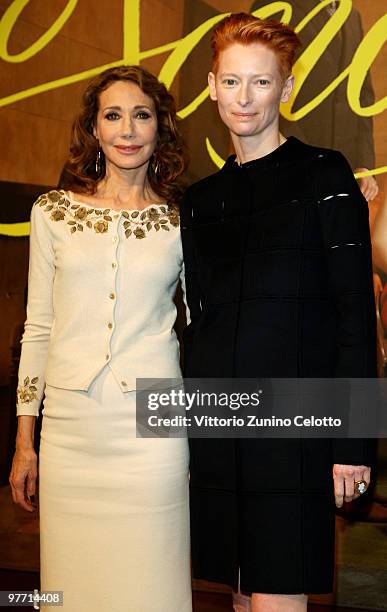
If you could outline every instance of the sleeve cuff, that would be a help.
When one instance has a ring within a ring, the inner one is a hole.
[[[376,440],[372,439],[335,439],[333,442],[333,464],[352,465],[364,465],[368,467],[371,467],[375,465],[376,457]]]
[[[33,416],[38,417],[39,415],[39,411],[40,403],[34,402],[31,404],[17,404],[16,412],[17,416]]]
[[[31,378],[27,376],[19,382],[17,389],[17,416],[25,415],[38,416],[39,414],[39,410],[43,394],[43,390],[39,382],[39,377]]]

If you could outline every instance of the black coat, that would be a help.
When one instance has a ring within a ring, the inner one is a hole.
[[[192,319],[185,336],[185,376],[192,377],[372,377],[376,375],[375,318],[367,205],[344,157],[338,152],[309,146],[291,137],[282,146],[263,158],[238,166],[231,156],[222,170],[190,187],[182,204],[181,219],[188,303]],[[332,463],[369,464],[369,444],[362,440],[232,440],[191,440],[191,485],[193,573],[200,578],[236,585],[239,567],[242,590],[275,593],[322,592],[332,591],[334,529]]]

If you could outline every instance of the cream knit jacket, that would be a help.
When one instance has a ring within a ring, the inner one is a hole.
[[[17,409],[17,415],[37,415],[46,384],[60,388],[87,391],[95,378],[105,366],[109,366],[123,392],[136,389],[136,377],[147,378],[180,377],[179,346],[173,327],[176,317],[176,309],[173,300],[179,278],[183,279],[183,264],[178,212],[163,205],[152,205],[141,211],[100,209],[78,202],[63,191],[52,191],[39,197],[32,208],[31,221],[27,317],[23,338],[20,364]]]

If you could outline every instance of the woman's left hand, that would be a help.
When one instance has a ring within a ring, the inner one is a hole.
[[[366,466],[358,466],[339,464],[333,464],[333,470],[334,490],[336,507],[340,508],[343,504],[343,501],[350,502],[360,497],[359,493],[355,492],[355,483],[362,480],[366,481],[368,487],[370,483],[371,473],[371,468]]]
[[[373,200],[377,195],[379,191],[378,183],[373,176],[368,176],[359,179],[359,186],[362,193],[365,199],[369,201]],[[358,168],[353,172],[355,173],[365,172],[369,169],[365,168]]]

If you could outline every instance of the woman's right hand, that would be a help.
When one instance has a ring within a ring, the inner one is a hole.
[[[36,503],[31,502],[31,497],[36,494],[36,486],[38,469],[37,468],[37,456],[35,450],[30,447],[17,447],[14,455],[11,472],[9,480],[11,487],[13,501],[27,511],[32,512],[36,509]]]

